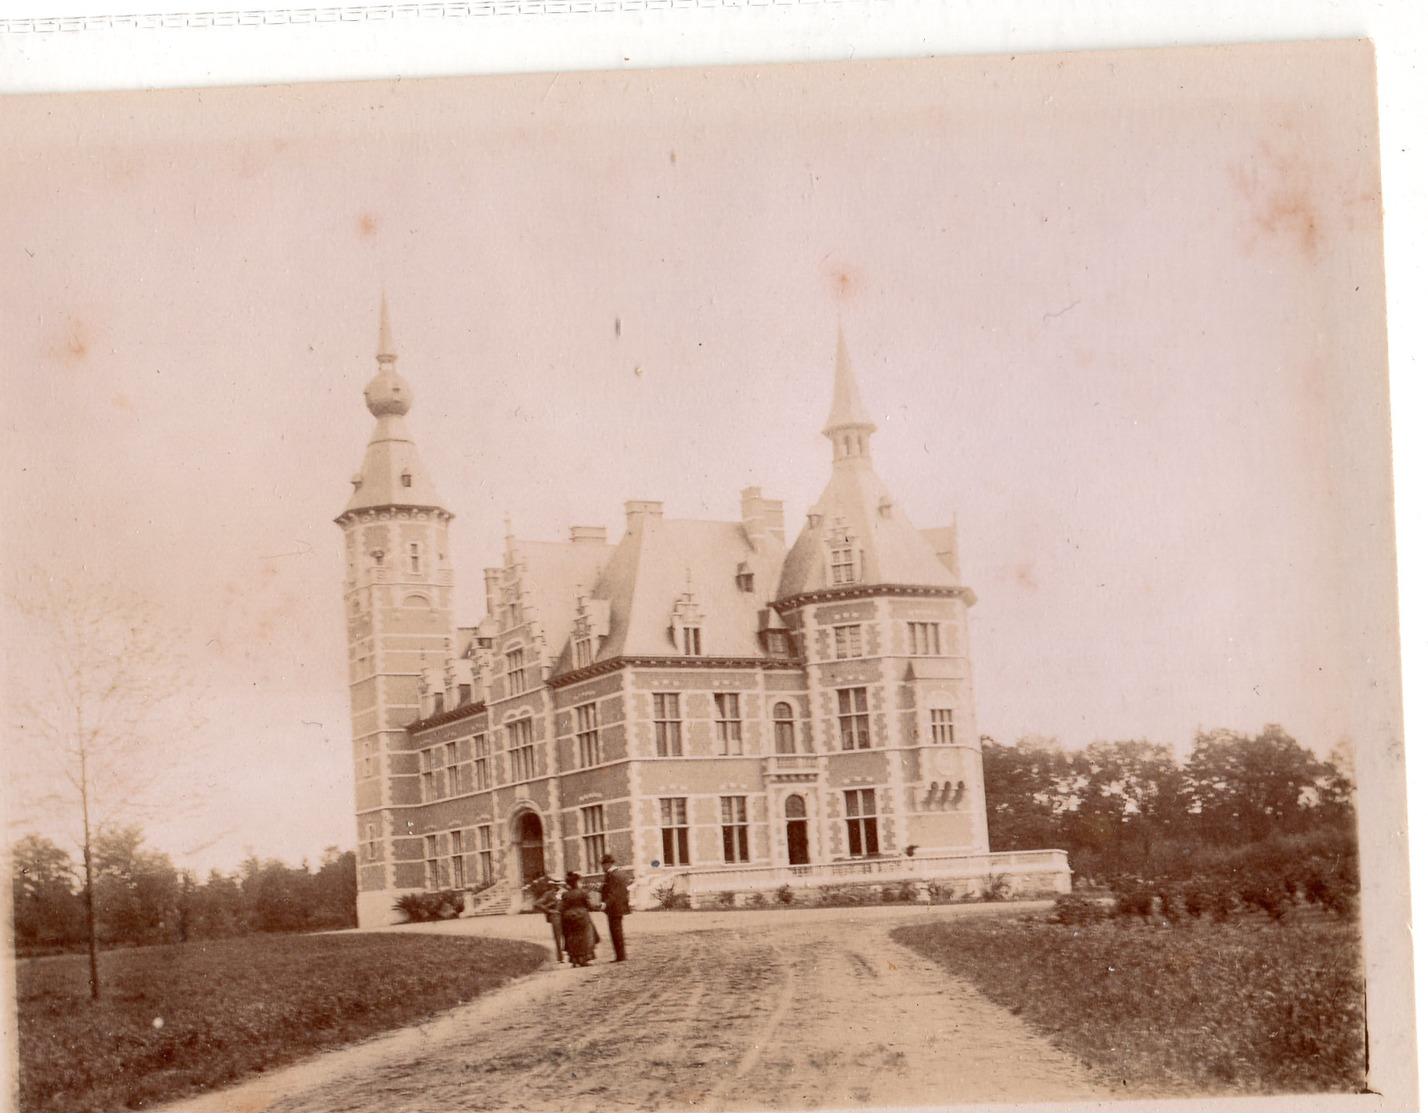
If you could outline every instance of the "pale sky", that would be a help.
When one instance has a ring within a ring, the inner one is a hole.
[[[480,617],[481,567],[498,561],[506,511],[521,538],[560,539],[571,524],[605,524],[619,537],[625,498],[664,499],[668,516],[735,518],[743,485],[784,500],[791,533],[827,480],[830,450],[823,438],[839,316],[865,402],[881,427],[871,443],[876,468],[919,526],[959,523],[963,576],[978,595],[971,631],[979,728],[1004,743],[1034,732],[1075,744],[1138,737],[1187,748],[1198,726],[1254,731],[1273,721],[1322,752],[1346,735],[1377,749],[1398,738],[1381,255],[1371,56],[1363,48],[1324,46],[317,86],[33,99],[0,104],[9,162],[0,175],[4,509],[7,589],[25,569],[103,568],[187,627],[218,700],[199,746],[211,756],[202,819],[151,826],[151,840],[184,864],[232,866],[247,849],[293,861],[354,842],[338,514],[373,424],[360,392],[374,371],[378,297],[386,289],[401,371],[416,393],[408,424],[451,511],[461,623]]]

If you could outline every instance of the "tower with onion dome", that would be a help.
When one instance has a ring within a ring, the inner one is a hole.
[[[365,388],[365,402],[376,422],[346,507],[336,519],[345,536],[344,604],[346,616],[358,845],[358,921],[364,925],[391,922],[391,902],[403,892],[423,889],[421,837],[416,819],[421,801],[419,755],[412,750],[407,725],[419,717],[424,671],[451,658],[454,636],[448,532],[452,514],[443,507],[404,422],[413,402],[411,387],[398,372],[385,297],[381,303],[376,372]]]
[[[968,643],[967,610],[976,597],[960,580],[955,527],[917,529],[873,469],[870,441],[877,427],[862,402],[840,326],[836,349],[833,405],[822,433],[833,443],[832,475],[784,562],[773,605],[797,638],[804,659],[816,749],[824,755],[817,786],[793,792],[813,792],[821,799],[794,801],[795,812],[822,816],[811,857],[832,860],[896,854],[914,846],[918,853],[983,854],[988,848],[985,800]],[[775,810],[790,808],[788,801],[775,801]]]

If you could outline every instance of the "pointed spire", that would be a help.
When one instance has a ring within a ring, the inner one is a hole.
[[[377,349],[377,356],[379,363],[394,363],[396,359],[395,349],[391,337],[388,306],[386,295],[384,290],[381,295],[380,308],[379,335]]]
[[[867,437],[877,428],[864,407],[852,369],[840,320],[838,325],[833,405],[822,433],[835,444],[835,459],[867,456]]]

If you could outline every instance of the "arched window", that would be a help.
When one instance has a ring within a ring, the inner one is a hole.
[[[807,804],[802,796],[794,795],[787,799],[785,805],[785,816],[789,819],[802,819],[807,817]]]
[[[792,707],[786,702],[778,702],[773,706],[772,713],[774,726],[775,753],[780,754],[792,754],[796,752],[795,732]]]

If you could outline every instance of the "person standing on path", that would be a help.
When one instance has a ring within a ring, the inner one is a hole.
[[[607,917],[611,941],[615,951],[615,962],[623,962],[627,959],[623,931],[623,919],[630,911],[628,885],[617,869],[614,856],[607,854],[602,857],[601,863],[605,871],[601,891],[601,901]]]
[[[557,963],[564,961],[564,943],[560,908],[561,888],[560,883],[543,874],[532,883],[532,891],[536,910],[544,913],[547,921],[551,925]]]

